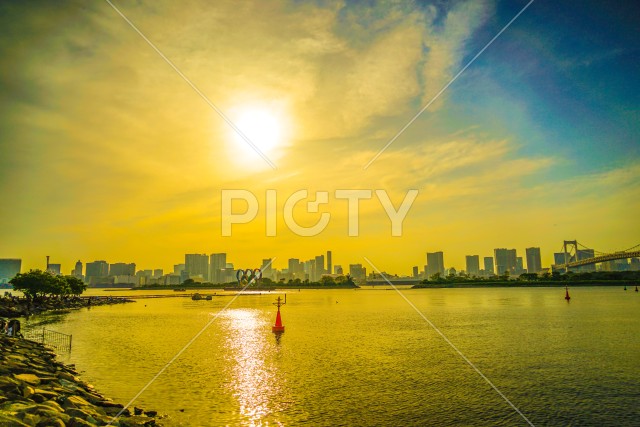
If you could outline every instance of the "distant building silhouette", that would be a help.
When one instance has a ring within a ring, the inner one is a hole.
[[[528,273],[536,273],[536,274],[542,270],[540,247],[532,247],[530,248],[526,248],[527,270]]]
[[[326,271],[328,274],[332,274],[333,273],[332,266],[332,253],[331,251],[327,251],[326,255],[327,259],[327,266]]]
[[[517,267],[517,258],[516,249],[499,248],[494,250],[495,261],[496,269],[496,274],[501,275],[508,271],[513,275],[516,273]]]
[[[0,259],[0,283],[6,283],[14,277],[21,272],[21,259]]]
[[[577,259],[578,261],[586,259],[595,257],[595,251],[592,249],[579,249],[576,251]],[[589,264],[587,265],[577,267],[578,272],[596,272],[596,264]]]
[[[134,276],[136,269],[136,263],[115,263],[109,265],[109,276]]]
[[[466,271],[468,275],[473,276],[478,276],[480,272],[479,255],[467,255],[466,258]]]
[[[85,281],[87,283],[95,283],[97,279],[107,277],[109,274],[109,264],[105,261],[101,260],[92,262],[86,264],[86,268]],[[92,277],[94,280],[92,282]]]
[[[83,279],[83,265],[81,261],[79,260],[78,260],[75,265],[74,269],[72,271],[72,276],[77,277],[75,278]]]
[[[364,281],[366,278],[366,268],[363,267],[362,264],[350,264],[349,267],[349,274],[353,279],[353,280],[357,282],[360,281]]]
[[[272,258],[262,259],[262,263],[260,268],[262,272],[262,277],[267,278],[273,280],[275,279],[273,266],[272,264],[273,260]]]
[[[212,283],[226,283],[226,275],[222,272],[227,268],[226,253],[215,253],[210,255],[209,260],[209,281]],[[186,260],[185,263],[185,269],[188,271],[186,267]],[[203,277],[207,277],[206,275]]]
[[[484,257],[484,267],[485,275],[490,276],[495,274],[494,265],[494,261],[493,257]]]
[[[314,281],[319,281],[323,274],[325,274],[325,259],[324,255],[320,255],[315,257],[315,270]]]
[[[445,276],[445,271],[443,257],[443,251],[438,251],[440,252],[427,253],[427,257],[426,274],[428,279],[435,274],[439,272],[441,276]]]

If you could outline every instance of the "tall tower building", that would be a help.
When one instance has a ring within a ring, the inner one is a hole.
[[[185,270],[184,270],[189,277],[201,276],[204,281],[209,280],[209,257],[205,254],[185,254]]]
[[[331,251],[327,251],[326,258],[327,256],[327,265],[326,272],[329,274],[333,274],[332,265],[332,253]]]
[[[135,276],[135,271],[136,263],[115,263],[109,265],[109,276]]]
[[[578,262],[579,261],[585,259],[591,258],[595,257],[595,251],[592,249],[578,249],[576,252]],[[588,265],[581,266],[576,269],[580,272],[592,272],[596,271],[596,264],[590,264]]]
[[[501,275],[508,271],[512,275],[516,273],[517,267],[517,254],[515,249],[498,248],[494,250],[496,269],[496,274]]]
[[[495,274],[494,267],[494,262],[493,257],[484,257],[484,270],[486,275],[491,275]]]
[[[83,265],[81,261],[79,260],[78,260],[75,265],[75,268],[73,269],[72,276],[82,279],[83,275]]]
[[[265,278],[274,279],[273,274],[273,268],[272,264],[273,260],[272,258],[267,258],[269,259],[264,259],[263,258],[262,263],[260,268],[262,272],[262,276]]]
[[[426,269],[427,267],[426,273],[428,279],[435,274],[439,272],[441,276],[444,276],[444,271],[445,271],[443,259],[443,251],[438,251],[440,252],[427,253],[427,262]]]
[[[86,283],[90,283],[92,278],[98,278],[105,277],[109,275],[109,265],[105,260],[96,261],[92,262],[86,264],[86,268],[85,281]]]
[[[226,260],[226,253],[215,253],[210,255],[209,260],[210,260],[209,267],[209,273],[210,271],[209,280],[212,283],[224,283],[226,278],[222,271],[226,268],[227,261]]]
[[[314,281],[319,281],[323,274],[325,274],[325,259],[324,255],[320,255],[315,257],[315,274]]]
[[[540,248],[538,247],[533,247],[529,248],[526,248],[527,272],[530,273],[537,273],[542,270]]]
[[[466,272],[471,276],[478,276],[479,274],[480,267],[479,266],[479,255],[467,255],[466,258]]]

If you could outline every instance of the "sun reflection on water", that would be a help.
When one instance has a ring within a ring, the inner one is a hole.
[[[268,360],[270,345],[267,341],[267,331],[269,326],[266,321],[260,318],[260,311],[244,309],[228,310],[225,316],[228,328],[225,341],[226,348],[228,352],[227,361],[230,365],[232,379],[227,386],[238,402],[240,414],[248,426],[258,426],[279,425],[279,421],[270,422],[264,419],[278,409],[277,403],[272,400],[279,392],[279,383],[282,379],[277,377],[277,372]]]

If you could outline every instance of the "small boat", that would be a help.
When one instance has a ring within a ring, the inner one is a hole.
[[[191,299],[195,301],[198,301],[203,299],[202,295],[198,294],[200,293],[196,293],[194,294],[193,294]]]
[[[211,295],[207,295],[206,298],[207,302],[208,301],[212,300],[212,296]]]
[[[186,290],[186,288],[175,288],[177,289],[173,289],[173,291],[178,292],[185,292]]]

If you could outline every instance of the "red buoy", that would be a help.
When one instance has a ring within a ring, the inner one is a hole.
[[[278,302],[272,304],[277,305],[277,312],[275,324],[272,328],[272,332],[275,333],[283,333],[285,329],[285,328],[282,323],[280,311],[281,306],[286,304],[286,296],[285,298],[285,302],[282,302],[281,298],[279,296],[276,301]]]
[[[566,299],[568,302],[571,298],[568,291],[568,287],[566,287],[565,301]]]

